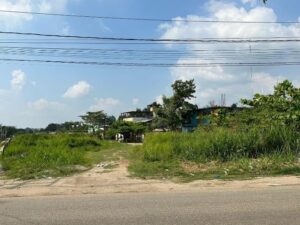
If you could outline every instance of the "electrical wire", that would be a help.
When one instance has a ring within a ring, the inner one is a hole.
[[[88,39],[90,40],[113,41],[129,41],[150,42],[171,43],[175,42],[186,43],[223,43],[237,43],[260,42],[300,42],[300,37],[259,37],[237,38],[212,38],[190,39],[168,39],[146,38],[133,38],[113,37],[109,37],[89,36],[71,35],[49,34],[38,33],[28,32],[4,31],[0,31],[0,34],[14,35],[31,36],[47,37],[64,38]]]
[[[142,22],[174,22],[195,23],[217,23],[238,24],[300,24],[300,22],[298,21],[247,21],[241,20],[237,21],[225,20],[203,20],[181,19],[183,18],[177,19],[166,19],[158,18],[126,17],[102,16],[89,15],[77,14],[52,13],[48,13],[28,11],[5,10],[0,10],[1,13],[27,14],[32,15],[53,16],[66,17],[77,18],[92,19],[113,20],[120,20]]]
[[[109,66],[135,67],[184,67],[182,68],[189,67],[216,67],[220,66],[225,67],[244,67],[253,66],[257,67],[266,66],[298,66],[300,65],[300,61],[290,62],[283,62],[285,61],[277,62],[270,62],[258,63],[254,62],[238,63],[220,63],[222,62],[216,63],[134,63],[116,62],[118,63],[111,62],[107,62],[85,61],[72,61],[54,60],[50,60],[28,59],[20,59],[4,58],[0,58],[0,61],[5,62],[19,62],[42,63],[50,63],[69,64],[86,65]]]

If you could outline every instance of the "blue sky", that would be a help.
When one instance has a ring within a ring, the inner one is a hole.
[[[66,65],[10,62],[6,63],[0,62],[0,123],[20,127],[45,127],[48,123],[79,120],[78,116],[87,111],[104,109],[107,113],[118,116],[120,112],[141,108],[154,101],[159,100],[161,95],[171,95],[170,84],[177,79],[195,79],[198,88],[196,103],[200,106],[206,106],[210,100],[215,100],[217,104],[222,93],[226,93],[228,105],[237,102],[242,97],[249,97],[255,92],[269,93],[277,82],[284,79],[289,79],[299,86],[299,67],[271,67],[252,68],[250,73],[250,68],[195,68],[191,69],[169,68],[136,68]],[[270,21],[281,21],[285,20],[298,21],[300,16],[299,10],[300,2],[296,0],[289,0],[288,4],[281,0],[270,0],[266,8],[256,0],[201,1],[197,0],[91,0],[87,1],[81,0],[0,0],[0,9],[26,11],[30,11],[128,17],[208,19]],[[93,36],[121,37],[186,38],[219,37],[245,37],[300,36],[300,25],[295,24],[269,25],[237,25],[233,27],[219,25],[184,23],[137,22],[82,19],[8,14],[0,13],[0,31],[36,32],[54,34]],[[189,58],[179,57],[173,63],[188,62],[211,62],[207,59]],[[227,45],[219,46],[196,46],[189,46],[188,52],[194,48],[207,48],[212,49],[232,47]],[[298,43],[288,45],[278,44],[277,48],[300,48]],[[1,35],[0,40],[19,39],[19,36]],[[274,45],[267,46],[257,44],[252,48],[274,48]],[[163,49],[176,49],[176,46],[162,46]],[[247,46],[233,46],[233,48],[247,48]],[[1,58],[14,57],[1,54]],[[0,43],[0,48],[8,45]],[[110,45],[115,48],[124,46]],[[72,45],[72,47],[84,47],[82,46]],[[71,47],[61,45],[58,47]],[[132,48],[136,46],[125,46]]]

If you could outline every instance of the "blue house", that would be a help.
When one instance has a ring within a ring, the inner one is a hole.
[[[192,117],[183,125],[182,130],[184,132],[190,132],[194,131],[197,127],[201,126],[205,126],[210,124],[210,116],[218,116],[218,114],[222,111],[231,112],[235,112],[243,110],[245,108],[239,107],[230,107],[220,106],[216,106],[214,107],[210,107],[197,109],[194,113]]]

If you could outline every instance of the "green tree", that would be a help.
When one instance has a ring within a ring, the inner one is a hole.
[[[173,96],[169,97],[163,96],[163,104],[155,109],[156,117],[154,118],[153,125],[154,128],[167,128],[173,130],[180,129],[186,122],[187,124],[194,112],[197,107],[196,105],[192,104],[188,101],[195,97],[194,95],[196,91],[196,86],[193,80],[184,81],[180,80],[176,80],[172,86],[173,92]]]
[[[115,139],[116,134],[118,134],[120,133],[124,135],[126,139],[126,141],[137,141],[136,139],[137,135],[140,135],[145,133],[147,129],[147,125],[141,123],[137,123],[122,121],[115,121],[106,132],[106,138],[109,139]]]
[[[105,128],[105,127],[110,125],[116,120],[114,116],[109,116],[103,111],[98,111],[96,112],[88,112],[84,115],[80,116],[85,123],[93,128],[94,132],[97,126],[98,129],[99,128]]]
[[[263,123],[269,124],[272,123],[280,123],[280,124],[296,126],[300,127],[300,88],[296,88],[290,81],[286,80],[274,87],[274,93],[270,95],[257,94],[251,99],[241,99],[242,104],[249,106],[254,109],[256,113],[252,115],[256,117]]]
[[[60,131],[58,130],[62,127],[61,126],[60,124],[50,123],[45,129],[46,132],[55,132]]]
[[[10,126],[2,126],[0,123],[0,140],[3,139],[10,137],[14,135],[18,132],[18,129],[14,127]]]
[[[88,112],[84,115],[80,116],[83,121],[87,124],[93,126],[99,126],[104,125],[107,119],[107,114],[102,111],[97,111],[99,112]]]

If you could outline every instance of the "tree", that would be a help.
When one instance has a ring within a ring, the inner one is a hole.
[[[0,140],[3,139],[10,137],[16,134],[16,132],[17,134],[19,130],[15,127],[9,126],[2,126],[0,123]]]
[[[196,86],[193,80],[184,81],[180,80],[176,80],[172,86],[173,92],[173,96],[169,97],[163,96],[163,105],[156,107],[155,111],[156,117],[154,118],[153,125],[154,128],[167,128],[173,130],[180,129],[186,122],[187,124],[192,115],[197,108],[197,106],[187,101],[195,97],[194,95],[196,91]]]
[[[81,122],[75,121],[76,122],[70,121],[68,121],[61,124],[51,123],[44,129],[44,131],[49,132],[86,132],[87,128],[88,127]]]
[[[278,123],[286,125],[295,125],[300,127],[300,88],[295,88],[290,81],[286,80],[274,87],[274,93],[270,95],[265,95],[257,94],[251,99],[241,99],[242,104],[252,107],[257,112],[252,116],[260,117],[259,119],[263,122],[268,124],[273,123]]]
[[[84,115],[80,116],[85,123],[92,126],[101,126],[106,124],[107,118],[107,114],[102,111],[99,111],[95,112],[87,112],[86,115]]]
[[[106,133],[105,135],[107,139],[115,139],[116,134],[118,134],[120,133],[124,135],[126,141],[140,141],[136,138],[140,135],[144,134],[147,129],[147,124],[129,122],[123,121],[115,121],[109,128]]]
[[[92,128],[94,133],[97,130],[95,129],[105,128],[110,125],[116,120],[114,116],[109,116],[103,111],[99,111],[95,112],[87,112],[86,115],[84,115],[80,116],[84,122]]]
[[[45,129],[46,132],[57,132],[60,128],[61,126],[58,124],[52,123],[48,125]]]

